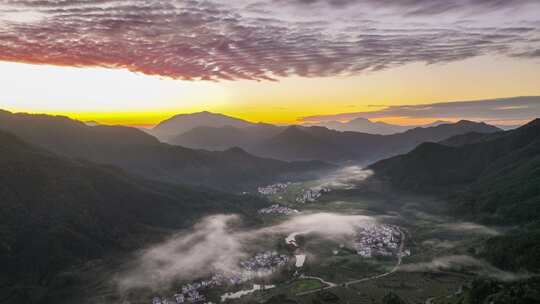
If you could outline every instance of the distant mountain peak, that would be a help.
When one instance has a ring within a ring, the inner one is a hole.
[[[290,125],[292,126],[288,126],[281,134],[281,136],[288,135],[288,136],[295,135],[305,136],[306,134],[302,129],[302,127],[295,125]],[[314,128],[321,128],[319,127],[311,127]]]
[[[330,121],[312,124],[308,124],[308,126],[315,127],[313,126],[325,127],[332,130],[341,131],[349,131],[365,133],[373,134],[386,135],[398,133],[405,131],[412,127],[398,125],[394,125],[383,122],[374,122],[367,118],[362,117],[358,117],[346,122],[334,121]]]
[[[371,120],[363,117],[358,117],[356,118],[355,118],[349,121],[349,123],[352,122],[360,122],[358,121],[367,122],[372,122]]]
[[[524,125],[527,126],[536,127],[540,127],[540,118],[535,118],[535,119]]]
[[[203,111],[201,112],[183,114],[177,114],[161,122],[152,129],[152,134],[165,141],[169,141],[173,138],[198,127],[223,127],[228,126],[240,128],[251,126],[256,124],[237,118],[218,113],[214,113],[207,111]]]
[[[353,119],[348,122],[348,124],[358,124],[358,123],[377,126],[392,127],[396,127],[396,126],[400,127],[402,126],[394,125],[385,122],[379,121],[373,121],[367,118],[362,117],[358,117],[354,119]]]
[[[206,116],[211,117],[228,118],[226,119],[245,121],[245,120],[222,114],[208,111],[198,111],[200,112],[187,113],[183,113],[177,114],[163,121],[162,122],[162,123],[179,118],[191,117],[195,117]]]
[[[173,119],[174,117],[193,116],[212,116],[229,117],[225,115],[220,113],[216,113],[208,111],[200,111],[198,112],[188,113],[178,114],[174,116],[173,115]],[[230,118],[232,118],[231,116]]]
[[[486,124],[483,122],[476,122],[468,120],[462,119],[455,123],[457,125],[465,125],[482,124]]]

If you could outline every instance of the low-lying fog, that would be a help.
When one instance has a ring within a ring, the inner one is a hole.
[[[277,237],[284,237],[292,233],[311,234],[345,244],[359,228],[375,224],[382,220],[384,216],[371,217],[360,215],[343,215],[332,213],[321,213],[309,214],[303,213],[287,219],[281,223],[266,227],[250,230],[242,229],[242,219],[237,215],[215,215],[204,218],[191,229],[177,234],[166,241],[141,252],[132,263],[130,270],[116,277],[115,281],[122,290],[134,288],[149,288],[154,289],[170,287],[172,283],[178,280],[194,280],[210,276],[216,273],[235,273],[240,271],[239,262],[252,255],[248,251],[249,245],[265,239],[271,240]],[[466,268],[481,275],[510,280],[523,276],[500,270],[485,262],[465,255],[435,257],[432,261],[411,264],[402,264],[398,271],[433,271]],[[500,233],[492,228],[468,222],[451,222],[415,208],[407,211],[417,213],[415,218],[430,221],[433,225],[434,232],[439,230],[461,234],[474,234],[494,236]],[[314,181],[318,186],[333,189],[351,189],[373,173],[356,166],[350,166]],[[458,240],[434,239],[424,240],[423,245],[441,248],[451,248],[458,244]],[[267,250],[274,250],[275,243],[269,242]]]
[[[236,215],[216,215],[204,218],[189,231],[177,234],[166,241],[142,252],[137,258],[130,270],[117,278],[118,285],[122,290],[139,287],[147,287],[151,288],[166,287],[178,279],[187,280],[192,280],[220,272],[226,273],[240,271],[238,265],[240,260],[248,256],[246,244],[269,235],[287,235],[295,232],[316,234],[321,237],[339,240],[351,235],[360,227],[377,223],[374,218],[360,215],[343,215],[328,213],[317,213],[294,216],[279,224],[249,231],[238,229],[241,218]],[[268,251],[274,249],[269,247]]]
[[[438,257],[431,261],[411,264],[402,265],[399,270],[403,272],[421,272],[444,271],[455,271],[466,270],[470,273],[474,273],[481,276],[493,278],[504,281],[512,281],[530,277],[530,274],[524,273],[515,273],[502,270],[485,261],[466,255],[450,255],[446,256]]]
[[[353,188],[360,182],[365,180],[374,173],[370,170],[365,170],[359,166],[346,166],[348,167],[341,168],[332,173],[319,178],[316,182],[320,187],[324,187],[332,189],[349,189]]]

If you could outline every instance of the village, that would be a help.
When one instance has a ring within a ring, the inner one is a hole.
[[[297,196],[296,201],[298,203],[305,204],[303,203],[313,202],[315,201],[319,198],[325,193],[331,192],[330,191],[330,189],[326,187],[315,187],[313,188],[307,189],[302,191],[302,193]]]
[[[292,263],[296,269],[295,276],[300,274],[300,270],[306,262],[306,254],[297,246],[296,237],[302,232],[293,232],[285,238],[285,243],[295,249],[295,253],[293,257],[273,251],[260,252],[249,258],[239,262],[239,270],[231,273],[217,273],[208,279],[189,283],[184,285],[171,297],[154,297],[151,304],[190,304],[194,303],[205,304],[212,304],[205,295],[210,288],[221,287],[243,286],[247,283],[256,279],[268,276]],[[353,243],[353,247],[357,254],[365,258],[370,258],[378,256],[396,256],[400,258],[411,254],[409,250],[401,251],[403,235],[399,228],[390,225],[375,224],[358,228]],[[252,289],[226,293],[221,296],[221,302],[237,298],[255,291],[274,288],[274,285],[260,285],[254,284]],[[283,210],[290,209],[276,204],[267,208],[266,212],[275,212],[270,210]]]
[[[261,209],[257,212],[260,214],[267,214],[265,215],[276,214],[287,215],[299,213],[299,211],[295,209],[290,208],[286,206],[283,206],[279,204],[274,204],[269,207]]]
[[[236,286],[243,284],[254,279],[267,276],[275,272],[289,263],[289,257],[276,251],[268,251],[259,253],[252,257],[239,263],[241,269],[235,272],[226,274],[217,273],[208,279],[190,283],[183,285],[179,290],[172,298],[155,296],[152,301],[152,304],[165,304],[202,303],[210,304],[203,293],[203,291],[213,287]]]
[[[360,228],[355,239],[353,246],[359,255],[366,258],[370,258],[374,256],[393,256],[399,254],[399,246],[401,242],[401,233],[397,228],[389,225],[372,225],[370,226]]]
[[[262,187],[258,187],[258,192],[262,195],[273,195],[278,193],[283,192],[291,185],[291,181],[286,183],[277,183],[270,185]]]
[[[281,254],[276,251],[270,251],[260,252],[249,258],[238,262],[239,270],[227,273],[216,273],[208,279],[189,283],[184,285],[171,297],[154,297],[152,304],[181,304],[185,303],[212,304],[210,300],[223,302],[241,297],[256,291],[274,288],[274,285],[265,285],[253,284],[252,289],[245,289],[248,283],[252,283],[259,278],[266,277],[289,265],[295,268],[294,277],[300,276],[306,261],[306,254],[299,246],[296,241],[296,236],[303,232],[294,232],[285,237],[285,242],[295,252],[291,255]],[[390,257],[395,256],[400,258],[411,254],[409,250],[401,251],[401,246],[403,235],[399,228],[391,225],[375,224],[361,227],[357,229],[352,245],[357,254],[363,258],[382,257]],[[318,186],[320,187],[302,188],[294,201],[299,204],[314,202],[324,194],[331,191],[329,187]],[[257,210],[259,215],[288,215],[299,214],[298,210],[282,204],[275,203],[268,207]],[[257,188],[260,195],[269,196],[283,193],[290,189],[291,182],[279,183]],[[214,298],[215,293],[208,299],[208,295],[211,288],[221,288],[230,292],[222,294],[220,298]],[[338,254],[339,250],[334,250],[334,254]],[[233,287],[233,291],[229,291],[231,287]]]
[[[294,202],[301,204],[312,202],[314,202],[324,194],[329,192],[332,190],[328,187],[322,186],[318,186],[314,187],[301,189],[299,193],[296,197]],[[284,183],[277,183],[257,188],[258,193],[264,196],[270,196],[278,194],[283,193],[289,189],[292,184],[293,183],[289,182]],[[280,200],[284,198],[281,196],[278,199]]]

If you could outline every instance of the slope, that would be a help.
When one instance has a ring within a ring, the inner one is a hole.
[[[20,114],[14,114],[7,112],[0,112],[0,129],[14,133],[22,139],[58,154],[73,158],[90,160],[94,162],[114,165],[146,178],[175,183],[209,186],[214,188],[237,191],[256,185],[271,182],[283,176],[293,177],[312,170],[327,169],[328,165],[316,162],[291,163],[257,157],[244,153],[236,154],[195,150],[161,143],[154,137],[134,128],[115,126],[88,126],[81,122],[58,116]]]
[[[106,257],[113,253],[128,252],[145,244],[148,235],[153,235],[154,231],[184,228],[202,215],[220,212],[250,213],[265,203],[247,196],[239,197],[205,189],[194,190],[140,179],[115,168],[96,165],[88,162],[67,159],[27,144],[10,134],[0,132],[0,268],[0,287],[0,301],[11,303],[41,303],[63,287],[58,275],[69,267],[93,259]]]

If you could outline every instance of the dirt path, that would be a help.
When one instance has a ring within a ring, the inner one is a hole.
[[[377,279],[388,276],[389,275],[397,271],[401,265],[402,263],[403,254],[403,250],[405,245],[405,235],[402,230],[398,228],[399,232],[400,232],[402,241],[401,240],[400,246],[398,252],[398,259],[396,265],[388,272],[370,277],[365,278],[357,280],[350,281],[344,284],[347,287],[353,284],[359,283],[363,282]]]
[[[318,292],[322,290],[326,290],[334,288],[338,286],[349,287],[350,285],[378,279],[390,275],[398,270],[402,263],[403,253],[405,245],[405,234],[399,227],[398,229],[401,235],[401,241],[398,252],[398,257],[396,265],[389,271],[385,273],[361,279],[349,281],[345,283],[339,284],[328,282],[321,278],[313,276],[307,276],[303,275],[299,278],[310,279],[314,279],[318,280],[322,283],[327,285],[326,287],[318,289],[308,291],[296,294],[296,296],[302,296]]]

